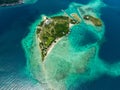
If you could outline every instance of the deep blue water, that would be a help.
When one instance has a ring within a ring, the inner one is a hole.
[[[48,0],[46,4],[46,1],[45,0],[39,1],[35,4],[31,5],[22,5],[10,8],[10,7],[3,8],[2,6],[0,9],[0,43],[1,47],[0,52],[0,64],[6,63],[14,65],[16,65],[16,69],[15,67],[16,70],[18,66],[21,65],[21,67],[25,65],[26,61],[25,58],[21,45],[21,40],[26,36],[29,31],[28,27],[41,15],[39,14],[45,14],[49,15],[55,13],[56,13],[62,9],[66,9],[68,6],[70,2],[69,0],[65,2],[63,1],[58,2],[57,0],[49,1]],[[19,56],[19,61],[18,59]]]
[[[13,7],[0,7],[0,88],[3,87],[10,87],[10,83],[6,83],[11,80],[13,78],[9,79],[9,75],[15,75],[14,80],[15,81],[11,83],[15,83],[18,78],[23,78],[23,76],[17,74],[20,70],[24,68],[26,64],[26,60],[25,57],[21,44],[21,40],[28,34],[29,30],[29,26],[43,13],[48,15],[56,13],[62,9],[66,9],[71,1],[71,0],[38,0],[38,2],[34,4],[30,5],[20,5]],[[120,60],[120,16],[120,1],[116,0],[104,0],[105,2],[106,3],[110,5],[110,7],[108,8],[103,8],[102,11],[102,17],[101,17],[105,23],[106,27],[105,37],[106,41],[102,46],[102,47],[99,54],[100,58],[109,63],[114,63],[119,61],[117,60]],[[120,77],[114,78],[110,77],[105,75],[92,82],[89,83],[89,82],[84,85],[82,90],[120,90],[120,86],[118,85],[120,82]],[[86,3],[90,0],[72,0],[73,1],[80,3]],[[23,82],[27,77],[24,76],[24,78]],[[4,82],[2,81],[5,79],[6,79]],[[84,86],[87,86],[85,89]],[[4,89],[2,90],[6,90],[8,89]],[[80,90],[80,89],[81,88],[77,89]],[[105,84],[102,83],[104,82]]]
[[[105,42],[104,42],[100,51],[100,57],[106,61],[110,63],[114,63],[118,61],[120,61],[120,9],[116,10],[115,8],[110,7],[108,8],[104,8],[102,11],[102,19],[104,22],[106,27],[105,38]]]

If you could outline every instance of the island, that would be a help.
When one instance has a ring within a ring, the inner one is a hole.
[[[77,23],[80,23],[81,19],[78,15],[79,14],[73,13],[70,15]]]
[[[75,3],[71,3],[69,7],[65,10],[62,10],[62,14],[61,12],[48,16],[42,15],[42,19],[41,16],[38,21],[37,19],[30,28],[30,32],[22,41],[22,45],[24,49],[26,58],[27,58],[25,70],[24,72],[34,79],[35,79],[35,83],[38,85],[37,87],[44,90],[70,90],[85,89],[83,86],[83,83],[86,88],[85,84],[90,82],[90,83],[103,75],[109,75],[115,77],[116,77],[120,76],[120,62],[112,64],[109,64],[99,57],[99,50],[100,50],[103,39],[105,31],[105,26],[102,20],[99,15],[101,14],[100,10],[103,6],[104,5],[102,1],[103,0],[91,0],[87,5]],[[80,7],[80,9],[77,8]]]
[[[40,24],[38,24],[36,32],[37,38],[39,42],[39,46],[41,51],[41,56],[43,62],[45,58],[50,52],[57,42],[61,40],[62,37],[68,35],[70,31],[70,27],[76,24],[78,24],[82,21],[81,20],[80,16],[76,13],[71,13],[69,16],[64,10],[65,14],[65,15],[58,16],[46,17],[48,16],[43,16],[43,19]],[[101,20],[97,18],[90,15],[84,15],[83,19],[88,20],[86,21],[90,21],[96,26],[102,26],[102,24]]]
[[[102,26],[102,23],[100,19],[98,18],[96,18],[90,15],[84,15],[84,17],[83,17],[85,20],[90,21],[96,26]]]
[[[40,49],[41,49],[41,53],[42,61],[44,61],[45,56],[49,53],[51,49],[54,45],[56,43],[62,38],[60,37],[66,36],[70,31],[69,27],[70,28],[72,24],[76,24],[79,22],[73,18],[71,18],[67,16],[59,16],[49,17],[49,18],[44,16],[44,20],[38,25],[36,32],[39,43]]]
[[[18,4],[22,4],[23,2],[23,0],[0,0],[0,6],[12,6]]]

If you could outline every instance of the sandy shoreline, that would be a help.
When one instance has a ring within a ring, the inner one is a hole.
[[[55,40],[57,42],[53,42],[51,46],[49,47],[47,51],[47,56],[49,54],[54,47],[62,38],[59,38]]]
[[[50,46],[47,51],[47,56],[46,54],[45,59],[50,52],[51,52],[54,47],[62,38],[57,38],[55,41],[57,42],[53,42]],[[41,42],[39,38],[37,36],[37,42],[40,43]],[[42,50],[40,48],[39,46],[39,50]]]
[[[55,39],[55,41],[52,42],[51,45],[48,47],[46,52],[48,53],[45,56],[44,58],[46,58],[48,54],[48,56],[56,44],[62,39],[62,37],[60,38]],[[47,16],[44,15],[42,15],[42,21],[45,21],[47,19]],[[37,40],[40,44],[41,40],[40,39],[39,36],[37,36]],[[69,23],[69,30],[72,26],[75,26],[73,24]],[[69,31],[70,32],[70,31]],[[40,48],[40,47],[39,48]],[[40,50],[41,50],[41,49]]]

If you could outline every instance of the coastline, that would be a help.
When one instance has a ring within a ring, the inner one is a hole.
[[[46,58],[47,56],[50,52],[51,52],[54,47],[62,38],[61,36],[61,38],[57,38],[55,41],[55,42],[52,43],[49,48],[48,47]],[[47,16],[43,15],[42,18],[43,21],[46,20]],[[69,27],[72,27],[74,25],[70,24],[69,23]],[[40,41],[40,39],[38,38],[39,43]]]
[[[34,61],[31,63],[35,62],[35,64],[32,64],[31,67],[31,68],[35,68],[36,69],[30,71],[33,71],[33,75],[37,73],[38,76],[38,73],[41,73],[37,71],[39,70],[38,68],[39,64],[38,66],[39,63],[37,62],[40,62],[42,68],[45,73],[43,77],[48,78],[48,79],[46,79],[48,83],[49,86],[50,84],[50,87],[55,86],[55,87],[60,85],[55,84],[54,86],[54,81],[52,84],[50,80],[48,80],[49,78],[48,74],[49,75],[52,75],[54,79],[54,71],[56,74],[55,80],[56,79],[57,81],[56,77],[59,79],[57,80],[65,78],[66,81],[70,81],[68,80],[72,78],[71,77],[76,77],[71,75],[71,73],[70,74],[69,71],[70,70],[66,68],[70,66],[66,63],[68,58],[67,57],[64,59],[61,57],[64,62],[65,63],[61,63],[62,62],[58,57],[57,60],[53,60],[57,58],[53,58],[46,60],[48,61],[44,60],[46,61],[42,63],[40,59],[41,59],[40,57],[38,61],[36,61],[36,58],[37,57],[39,56],[38,52],[37,55],[34,51],[35,55],[32,56],[36,56],[36,57],[32,59],[34,59]],[[63,38],[58,38],[55,40],[56,42],[57,43],[53,42],[47,50],[47,56],[46,54],[45,59],[50,52],[51,54],[51,52],[56,44],[58,44],[58,42]],[[81,68],[77,67],[76,62],[75,64],[72,68],[71,66],[71,72],[73,72],[74,74],[74,70],[78,70],[77,71],[81,70]],[[98,70],[94,71],[93,71],[92,75],[90,72],[90,76],[88,76],[84,79],[87,80],[88,78],[92,79],[94,76],[94,72],[96,75],[96,71]],[[64,72],[62,73],[59,73],[60,69],[61,71],[64,69],[65,72],[67,72],[68,72],[67,74],[70,75],[72,76],[70,76],[68,76],[68,79],[67,77],[67,76],[68,75],[64,74]],[[39,44],[40,40],[38,39],[37,38],[38,46],[36,49],[39,48],[38,51],[40,50]],[[89,66],[92,70],[92,66],[94,66],[95,62],[94,63],[89,65]],[[75,59],[79,61],[80,59],[80,57],[76,57],[73,59]],[[63,68],[62,69],[61,67],[59,68],[60,67],[56,64],[59,64],[59,62],[60,62],[60,65],[62,65]],[[37,77],[39,76],[34,77],[37,78],[39,81],[40,77],[41,76]],[[70,24],[69,23],[69,28],[74,25]],[[85,59],[84,57],[85,60],[88,59],[85,55]],[[67,84],[69,88],[70,83],[69,85],[69,82]],[[61,49],[61,48],[57,51],[60,52],[59,50]],[[71,55],[76,55],[74,54],[70,54]],[[66,76],[66,77],[61,77],[62,76]],[[71,81],[72,84],[74,81]],[[46,17],[42,18],[42,19],[46,19],[44,18]],[[92,54],[90,53],[88,52],[88,54]],[[57,71],[59,72],[55,72],[55,70]],[[32,54],[34,53],[32,52],[31,52]],[[30,54],[29,57],[31,57]],[[53,79],[51,78],[50,78],[51,80]],[[59,81],[58,84],[60,83]],[[69,56],[69,52],[68,54]],[[59,61],[58,63],[57,61]],[[71,62],[70,64],[72,64]],[[60,76],[58,75],[60,74]],[[55,68],[57,69],[54,69]],[[49,70],[46,70],[47,69]],[[81,82],[82,84],[82,81]]]
[[[48,55],[56,43],[60,40],[61,40],[62,37],[68,35],[69,31],[70,31],[70,27],[74,26],[73,25],[71,22],[69,17],[61,15],[57,16],[50,17],[50,16],[47,17],[46,15],[42,15],[42,22],[41,20],[37,27],[37,31],[36,32],[39,43],[40,41],[39,45],[41,50],[42,62],[46,56],[47,55]],[[59,27],[61,25],[58,23],[63,23],[61,24],[63,27],[63,29],[59,28],[58,27],[58,31],[57,28],[55,26]],[[49,25],[51,28],[47,27],[49,28],[46,28],[48,24],[46,23],[49,22],[50,22]],[[45,37],[48,39],[43,39],[43,37]],[[54,30],[54,32],[52,29],[54,27],[55,27]],[[56,35],[58,36],[55,36]]]
[[[57,38],[55,41],[57,42],[53,42],[50,47],[49,47],[47,51],[47,55],[46,56],[51,52],[54,47],[62,38]]]
[[[18,2],[7,4],[1,4],[0,7],[10,6],[21,5],[19,4],[24,4],[24,1],[23,0],[19,0]]]
[[[57,43],[63,38],[58,38],[54,41],[56,42],[53,42],[50,46],[47,51],[47,55],[46,54],[45,59],[47,56],[48,54],[49,56],[49,54]],[[37,41],[38,43],[41,42],[39,38],[37,36]],[[41,52],[40,46],[39,49]]]

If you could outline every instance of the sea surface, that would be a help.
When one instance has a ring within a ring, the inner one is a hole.
[[[21,40],[29,33],[29,27],[39,18],[41,14],[51,15],[61,11],[61,9],[65,9],[68,8],[68,7],[71,2],[71,0],[38,0],[36,3],[32,4],[28,4],[20,5],[9,7],[0,7],[0,90],[39,90],[39,86],[36,82],[26,75],[22,73],[26,65],[26,60],[24,51],[21,44]],[[99,54],[100,58],[107,63],[112,64],[120,61],[120,5],[120,1],[116,0],[102,0],[109,6],[101,9],[101,18],[105,24],[106,29],[105,33],[104,42],[101,46],[101,48]],[[99,78],[93,81],[85,83],[81,86],[76,89],[77,90],[120,90],[120,77],[111,77],[107,75],[104,75]],[[72,2],[75,2],[85,4],[89,2],[89,0],[72,0]]]

